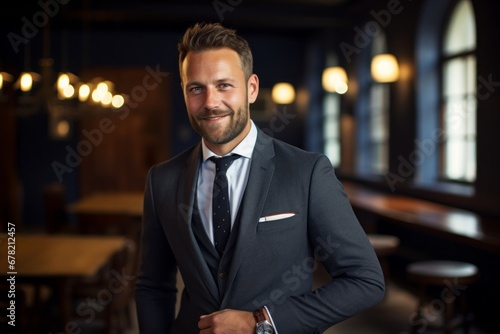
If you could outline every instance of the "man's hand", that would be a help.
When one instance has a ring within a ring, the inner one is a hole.
[[[255,334],[256,322],[252,312],[243,311],[227,309],[223,310],[206,315],[202,315],[198,324],[200,330],[200,334]]]

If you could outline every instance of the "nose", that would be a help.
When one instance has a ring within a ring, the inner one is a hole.
[[[205,102],[205,108],[209,110],[215,109],[219,108],[220,104],[220,98],[218,90],[214,87],[207,87],[206,91]]]

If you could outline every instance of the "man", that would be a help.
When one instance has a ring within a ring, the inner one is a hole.
[[[145,193],[141,261],[136,290],[137,311],[141,333],[273,333],[290,334],[319,333],[377,303],[383,297],[384,285],[379,263],[368,240],[356,218],[328,159],[322,154],[305,152],[268,136],[258,129],[250,119],[249,105],[256,100],[259,89],[259,79],[252,71],[252,55],[247,42],[230,29],[226,29],[219,24],[197,24],[187,30],[179,46],[179,64],[182,87],[190,123],[202,138],[200,143],[168,161],[153,167],[150,171]],[[310,291],[316,260],[320,261],[333,279],[321,288]],[[214,157],[238,157],[230,163],[225,176],[215,171]],[[185,287],[182,293],[179,314],[175,317],[177,267],[181,273]],[[227,177],[229,202],[229,208],[219,213],[222,187],[219,177]],[[226,213],[231,226],[220,228],[225,222],[219,218]],[[219,233],[223,230],[229,240],[223,242]]]

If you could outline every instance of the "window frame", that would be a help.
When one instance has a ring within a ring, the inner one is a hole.
[[[453,182],[440,178],[439,171],[441,162],[440,145],[444,135],[442,131],[440,118],[442,105],[441,89],[442,85],[442,73],[441,54],[445,28],[458,0],[444,0],[437,2],[428,0],[423,3],[417,26],[415,44],[416,60],[415,64],[416,78],[416,126],[415,149],[425,157],[416,167],[413,179],[413,186],[418,189],[435,193],[455,195],[461,197],[472,197],[475,192],[475,182],[469,183]],[[477,16],[475,20],[477,28]],[[474,2],[471,2],[474,7]]]
[[[386,53],[388,49],[386,41],[386,36],[384,31],[380,30],[376,37],[372,40],[370,45],[362,55],[359,71],[359,80],[360,84],[359,97],[356,109],[357,128],[356,133],[357,145],[356,173],[363,178],[382,178],[389,172],[390,152],[390,113],[391,109],[390,102],[390,84],[375,82],[371,76],[370,67],[372,58],[377,54]],[[378,138],[374,138],[372,129],[373,121],[374,96],[377,92],[381,92],[381,100],[379,104],[382,110],[379,114],[385,127],[382,131],[384,134],[382,139]],[[382,152],[379,160],[376,156],[378,147],[383,147],[378,151]],[[378,164],[382,168],[377,168]]]
[[[455,0],[450,4],[445,16],[444,21],[441,31],[441,49],[439,53],[440,92],[440,98],[438,114],[440,128],[442,129],[444,134],[443,139],[438,144],[439,158],[437,176],[437,181],[441,182],[454,183],[468,185],[473,184],[477,178],[477,98],[475,102],[474,117],[474,121],[476,128],[473,134],[473,140],[468,139],[471,135],[466,131],[461,133],[464,146],[471,143],[475,145],[474,154],[474,175],[470,180],[465,177],[459,178],[448,177],[446,169],[448,165],[453,162],[448,161],[447,156],[448,152],[446,146],[450,141],[447,134],[446,122],[446,111],[448,104],[448,99],[450,96],[445,94],[445,68],[446,64],[458,59],[463,59],[466,63],[470,57],[475,66],[474,71],[474,78],[468,78],[464,79],[475,83],[475,77],[477,77],[477,29],[475,29],[476,36],[473,49],[465,50],[450,54],[446,54],[445,50],[445,38],[452,21],[453,17],[462,1],[468,1],[472,8],[473,22],[476,27],[476,19],[472,1],[470,0]],[[470,92],[465,89],[464,96],[460,101],[468,106]],[[465,171],[469,162],[468,157],[461,162]],[[465,116],[467,119],[470,115],[467,107],[465,107]],[[473,91],[471,97],[477,96],[476,91]],[[469,82],[464,82],[464,86],[468,86]],[[467,68],[465,72],[464,76],[467,77]],[[467,174],[467,170],[463,173]]]
[[[322,116],[323,120],[322,124],[323,136],[323,152],[330,160],[334,168],[340,167],[342,162],[342,153],[341,130],[341,95],[331,92],[325,92],[322,100],[323,114]],[[334,157],[329,148],[333,146],[336,146],[338,151]],[[330,127],[335,127],[333,135],[326,130]],[[329,105],[330,101],[333,105]],[[331,99],[331,101],[327,100]]]

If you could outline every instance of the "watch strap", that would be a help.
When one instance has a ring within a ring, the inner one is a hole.
[[[266,320],[267,320],[263,309],[260,309],[253,311],[253,315],[255,318],[256,319],[256,323],[258,324]]]

